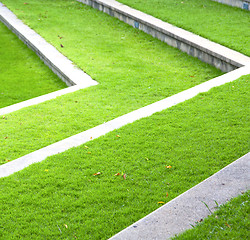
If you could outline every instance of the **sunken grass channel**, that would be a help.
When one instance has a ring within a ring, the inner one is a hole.
[[[0,235],[5,239],[72,239],[106,239],[163,205],[158,202],[167,202],[199,183],[249,151],[249,86],[250,74],[231,83],[215,88],[192,99],[144,119],[139,120],[78,147],[48,158],[42,162],[31,166],[8,177],[0,179]]]
[[[233,7],[209,0],[143,0],[117,0],[120,2],[165,21],[179,27],[192,32],[203,37],[240,52],[246,55],[250,56],[250,15],[250,11],[245,10]]]
[[[222,239],[226,240],[237,239],[241,240],[242,239],[249,239],[249,223],[250,205],[249,201],[250,197],[250,193],[249,191],[241,195],[227,203],[223,205],[214,213],[202,222],[197,224],[193,229],[189,230],[182,234],[172,239],[179,240],[207,239]]]
[[[0,92],[0,108],[1,108],[26,100],[36,97],[67,87],[65,83],[61,80],[44,64],[34,52],[27,47],[24,43],[1,22],[0,23]]]
[[[0,165],[53,143],[98,125],[194,86],[222,74],[222,72],[178,50],[168,46],[164,43],[118,20],[78,2],[61,0],[53,1],[47,0],[41,1],[30,0],[27,5],[21,0],[9,1],[2,1],[25,22],[61,51],[65,55],[93,78],[98,81],[99,85],[68,94],[35,106],[30,107],[0,117]]]

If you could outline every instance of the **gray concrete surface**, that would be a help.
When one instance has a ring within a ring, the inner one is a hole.
[[[187,31],[172,25],[161,20],[139,11],[122,4],[114,0],[76,0],[78,1],[91,6],[123,21],[134,27],[139,29],[168,44],[169,45],[177,48],[184,52],[218,68],[225,72],[231,71],[239,67],[244,66],[250,63],[250,58],[242,54],[206,39]]]
[[[35,52],[48,67],[52,69],[52,71],[56,74],[69,86],[77,85],[81,85],[82,88],[99,84],[95,81],[88,75],[78,68],[68,59],[64,56],[54,47],[48,43],[39,35],[31,29],[20,20],[4,5],[0,1],[0,21],[2,22],[13,32],[30,48]]]
[[[186,90],[167,98],[144,107],[119,117],[110,121],[78,134],[70,137],[58,142],[24,156],[0,166],[0,178],[9,176],[9,175],[21,170],[33,163],[42,161],[48,157],[65,151],[73,147],[79,146],[87,142],[97,138],[109,132],[119,128],[142,118],[150,116],[155,113],[156,113],[192,98],[198,94],[202,92],[206,92],[212,88],[218,86],[222,85],[228,82],[234,81],[243,75],[250,74],[250,66],[245,66],[218,77]]]
[[[217,204],[221,205],[242,193],[250,189],[250,153],[247,154],[218,172],[202,182],[171,201],[144,218],[133,224],[116,235],[109,239],[112,240],[166,240],[188,229],[192,228],[191,224],[195,226],[195,222],[199,221],[210,215],[209,209],[213,212],[216,210]],[[208,209],[205,204],[209,207]]]
[[[236,7],[247,10],[250,10],[250,0],[211,0],[213,1],[220,2],[218,3],[226,4],[231,6]]]

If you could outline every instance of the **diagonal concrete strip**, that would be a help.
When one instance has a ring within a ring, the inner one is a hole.
[[[0,116],[3,115],[19,110],[25,107],[31,106],[37,104],[56,98],[56,97],[64,95],[69,93],[74,92],[80,89],[85,88],[81,85],[76,85],[63,89],[50,93],[34,98],[18,103],[5,107],[0,109]]]
[[[184,52],[218,68],[225,72],[228,72],[236,68],[250,64],[250,58],[238,52],[204,38],[193,33],[180,28],[147,14],[123,4],[115,0],[76,0],[78,1],[91,6],[110,15],[119,19],[124,22],[149,34],[172,46],[177,48]]]
[[[30,48],[40,57],[43,62],[65,82],[69,86],[77,85],[77,84],[81,85],[82,84],[86,86],[91,86],[99,84],[80,69],[75,66],[70,60],[63,55],[54,47],[33,30],[26,25],[20,20],[16,16],[15,14],[10,11],[7,7],[0,2],[0,21],[2,22],[13,32]]]
[[[250,186],[250,152],[244,156],[229,165],[210,177],[194,187],[190,189],[155,211],[122,231],[109,239],[112,240],[165,240],[175,236],[177,234],[191,228],[191,224],[194,225],[198,221],[208,216],[210,213],[209,209],[212,211],[216,210],[217,204],[221,205],[233,198],[237,196],[242,192],[249,190]]]
[[[78,68],[68,59],[63,55],[54,47],[41,37],[41,36],[31,29],[20,20],[6,7],[0,2],[0,20],[14,33],[29,47],[38,55],[45,64],[67,84],[70,88],[60,90],[25,101],[16,104],[0,109],[0,115],[7,114],[20,109],[26,107],[37,104],[74,91],[96,85],[99,83],[94,81],[91,77]]]
[[[228,82],[234,81],[243,75],[250,74],[250,66],[246,66],[215,78],[206,82],[184,91],[162,100],[139,109],[119,117],[108,122],[95,127],[75,135],[53,144],[19,158],[8,163],[4,164],[0,166],[0,177],[5,177],[16,172],[21,170],[33,163],[42,161],[48,157],[65,151],[73,147],[79,146],[93,139],[95,139],[107,133],[140,119],[146,117],[150,116],[155,113],[156,113],[192,98],[198,94],[202,92],[206,92],[212,88],[218,86],[222,85]]]

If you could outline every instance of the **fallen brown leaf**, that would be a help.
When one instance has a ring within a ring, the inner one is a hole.
[[[126,173],[123,174],[123,179],[126,179]]]
[[[227,223],[225,223],[228,228],[231,228],[231,226]]]
[[[59,45],[63,48],[64,47],[63,44],[61,44]]]
[[[92,175],[96,176],[101,174],[101,172],[100,172],[98,172]]]

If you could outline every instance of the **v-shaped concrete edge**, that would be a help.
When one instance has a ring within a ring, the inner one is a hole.
[[[246,66],[223,75],[176,94],[172,96],[149,105],[124,115],[85,131],[60,141],[38,150],[12,161],[8,163],[4,164],[0,166],[0,178],[8,176],[27,167],[31,164],[45,160],[48,157],[65,151],[73,147],[79,146],[87,142],[97,138],[107,133],[140,119],[150,116],[155,113],[156,113],[192,98],[198,94],[202,92],[206,92],[212,88],[218,86],[222,85],[228,82],[234,81],[243,75],[250,74],[250,68]]]
[[[91,86],[97,85],[98,83],[80,69],[73,64],[70,60],[60,53],[57,49],[47,42],[41,36],[31,29],[20,20],[6,7],[0,2],[0,21],[2,22],[14,33],[30,48],[38,55],[43,62],[69,86],[75,86],[70,88],[64,89],[19,103],[15,104],[11,106],[0,109],[0,115],[6,114],[20,109],[24,107],[30,106],[36,104],[46,101],[61,95]]]
[[[179,49],[184,52],[220,69],[225,72],[228,72],[240,67],[250,64],[250,58],[238,52],[228,48],[192,33],[177,27],[152,16],[127,6],[114,0],[76,0],[78,1],[91,6],[110,15],[119,19],[124,22],[149,34],[156,38],[157,38],[171,46]]]

